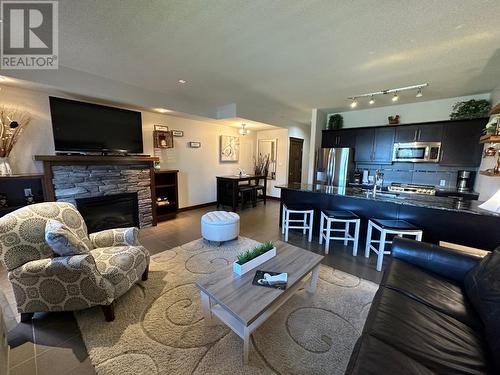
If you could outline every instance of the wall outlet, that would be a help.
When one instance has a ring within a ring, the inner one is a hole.
[[[440,181],[440,186],[442,187],[446,186],[446,180],[442,179]]]
[[[24,194],[27,198],[27,196],[32,196],[32,192],[31,188],[25,188],[24,190]]]

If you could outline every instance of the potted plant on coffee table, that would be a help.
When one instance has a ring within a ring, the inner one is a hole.
[[[259,245],[254,248],[241,253],[237,256],[237,260],[233,264],[233,271],[240,276],[253,269],[270,259],[276,256],[276,248],[270,240]]]

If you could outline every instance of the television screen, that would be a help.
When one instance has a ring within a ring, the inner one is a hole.
[[[111,151],[117,151],[131,153],[142,153],[143,149],[141,112],[105,106],[54,97],[49,97],[55,147],[56,151],[88,152]]]

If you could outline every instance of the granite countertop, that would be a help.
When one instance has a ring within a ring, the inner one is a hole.
[[[354,198],[371,200],[406,205],[459,212],[465,212],[479,215],[500,217],[499,214],[477,207],[484,202],[472,200],[460,200],[453,198],[433,196],[403,194],[398,194],[386,191],[378,192],[374,198],[372,190],[369,191],[354,187],[344,187],[346,188],[332,186],[291,183],[283,185],[276,186],[276,188],[331,195],[340,195]]]

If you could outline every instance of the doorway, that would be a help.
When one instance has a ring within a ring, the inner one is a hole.
[[[301,183],[302,177],[302,166],[303,148],[303,144],[304,140],[302,139],[290,137],[289,139],[290,143],[289,152],[289,168],[288,183]]]

